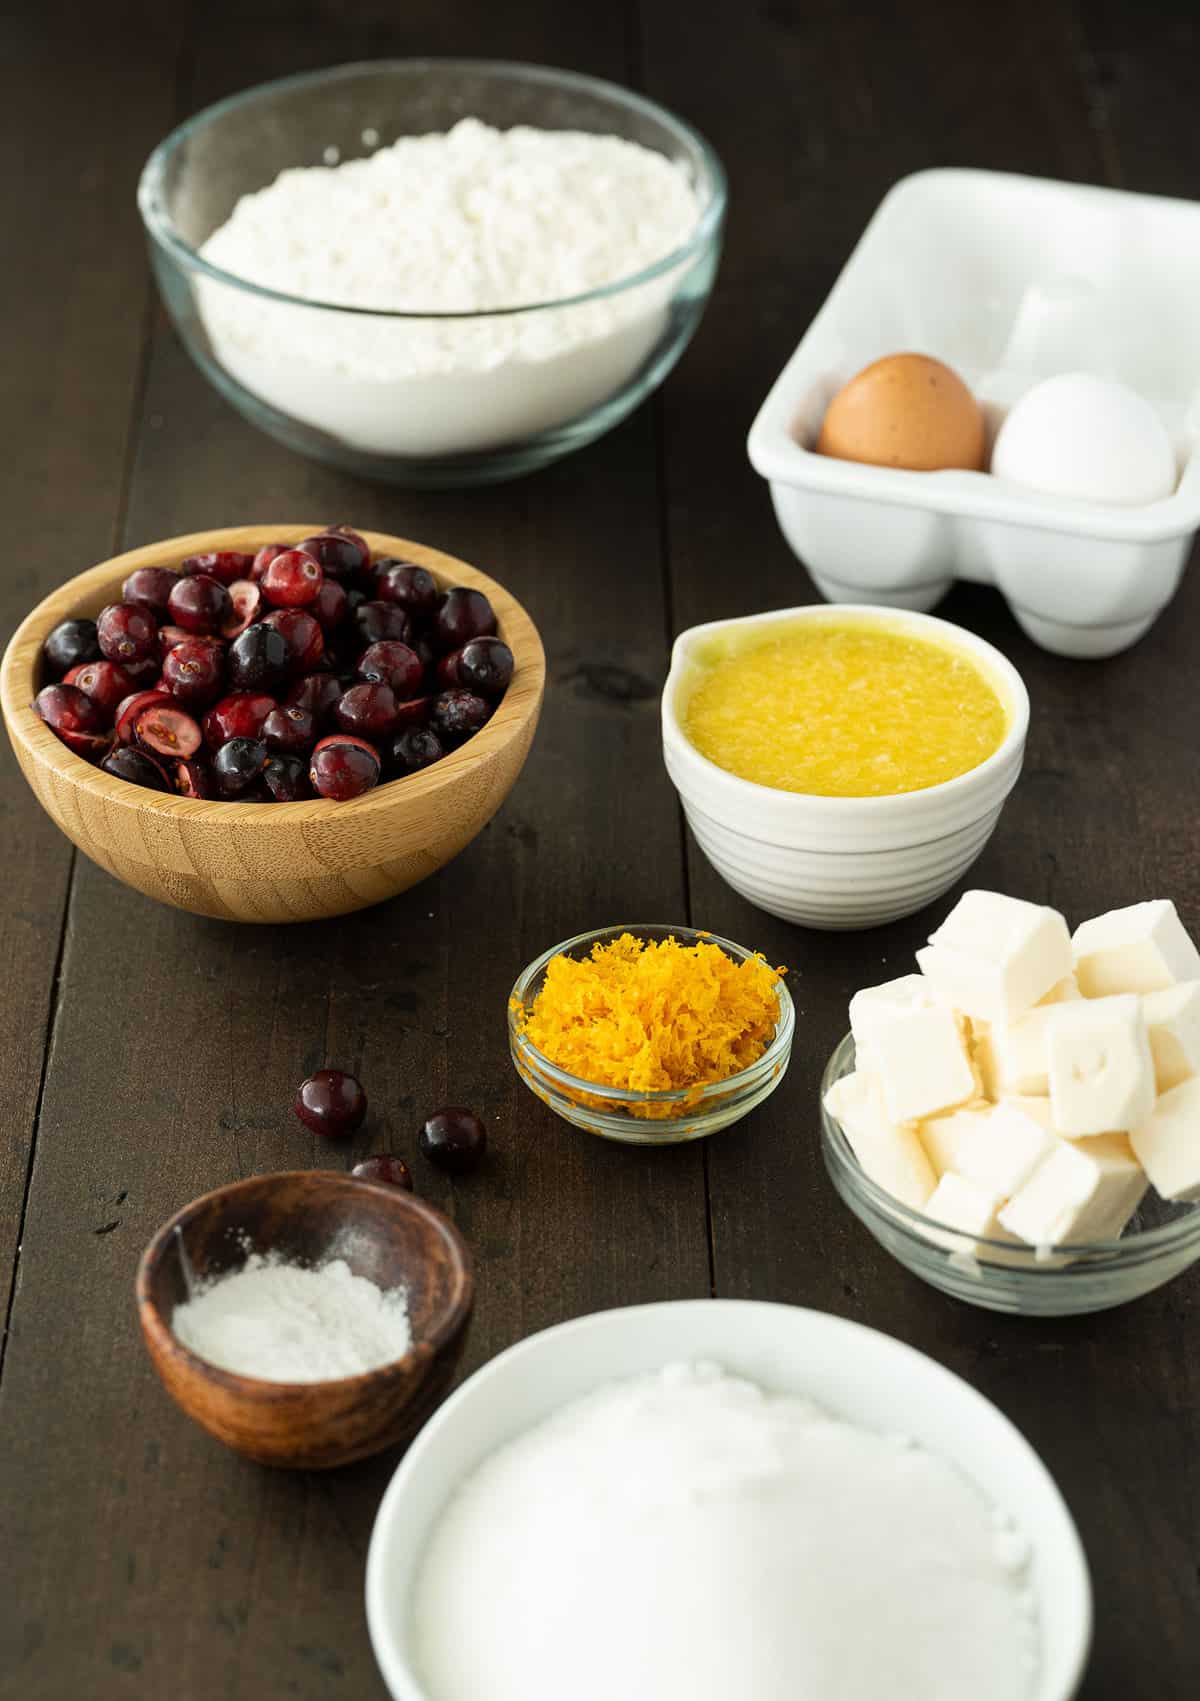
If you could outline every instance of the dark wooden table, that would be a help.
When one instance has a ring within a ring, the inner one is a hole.
[[[536,1328],[604,1306],[709,1293],[801,1302],[896,1333],[967,1377],[1016,1421],[1049,1463],[1078,1519],[1094,1572],[1098,1613],[1088,1701],[1192,1701],[1200,1691],[1200,1270],[1127,1309],[1067,1323],[1010,1321],[954,1303],[913,1280],[875,1246],[833,1195],[818,1157],[816,1086],[854,987],[903,970],[934,916],[860,935],[808,934],[753,911],[720,882],[688,841],[659,757],[657,697],[672,632],[698,620],[813,599],[743,452],[751,416],[888,184],[905,172],[945,163],[997,167],[1190,196],[1200,191],[1196,11],[1173,5],[918,0],[902,7],[793,0],[494,5],[483,0],[208,0],[26,2],[3,10],[3,188],[0,634],[57,581],[127,545],[238,521],[343,519],[443,544],[508,583],[541,624],[551,667],[545,719],[528,769],[499,817],[443,875],[379,910],[325,926],[269,930],[209,923],[151,904],[71,852],[1,754],[0,1317],[9,1302],[0,1387],[0,1694],[35,1701],[371,1699],[384,1695],[367,1643],[361,1588],[368,1531],[392,1457],[327,1477],[272,1474],[240,1462],[187,1423],[158,1387],[138,1337],[131,1287],[138,1254],[159,1222],[197,1192],[251,1172],[330,1161],[287,1111],[296,1081],[325,1057],[362,1075],[378,1112],[346,1161],[389,1145],[410,1152],[421,1109],[450,1098],[475,1104],[497,1130],[488,1172],[456,1185],[419,1170],[421,1190],[452,1214],[474,1246],[481,1280],[470,1367]],[[434,52],[537,59],[632,83],[696,121],[723,154],[733,186],[727,255],[704,327],[658,399],[599,445],[528,481],[480,492],[427,495],[367,486],[297,458],[253,431],[208,388],[167,327],[149,279],[133,199],[138,170],[153,144],[188,112],[266,77],[359,57]],[[653,1152],[604,1146],[556,1123],[512,1075],[502,1013],[513,973],[545,945],[588,926],[628,918],[695,921],[790,963],[799,1016],[792,1070],[767,1108],[711,1144]],[[1150,895],[1173,895],[1193,929],[1200,923],[1196,669],[1200,654],[1200,575],[1134,651],[1104,664],[1066,663],[1031,646],[994,593],[960,587],[941,611],[999,643],[1027,678],[1034,712],[1025,776],[972,880],[1084,915]]]

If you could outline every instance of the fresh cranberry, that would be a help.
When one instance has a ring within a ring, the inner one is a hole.
[[[254,582],[259,582],[268,565],[279,556],[291,550],[295,546],[282,542],[263,545],[254,556],[249,576]]]
[[[177,759],[174,768],[173,781],[175,791],[183,796],[199,800],[207,800],[215,797],[215,784],[211,773],[206,763],[199,759]]]
[[[262,591],[269,603],[276,607],[300,607],[314,603],[325,579],[319,563],[303,551],[298,549],[284,552],[269,563],[260,580]]]
[[[276,700],[268,694],[253,692],[239,692],[222,698],[204,718],[203,728],[205,739],[210,748],[215,748],[235,737],[259,738],[266,719],[276,706]]]
[[[43,644],[43,655],[48,669],[61,676],[74,667],[100,658],[101,653],[97,638],[97,623],[89,619],[64,620],[50,632]]]
[[[346,590],[338,580],[323,578],[317,597],[311,606],[311,611],[325,632],[329,633],[339,627],[346,616],[349,604]]]
[[[366,1115],[367,1099],[363,1087],[355,1077],[338,1070],[325,1068],[317,1071],[300,1084],[294,1103],[295,1114],[311,1131],[328,1137],[339,1138],[349,1135],[360,1127]]]
[[[460,649],[442,658],[437,671],[438,682],[447,687],[462,687],[478,695],[494,699],[502,696],[511,680],[514,667],[514,659],[510,648],[499,637],[483,636],[469,641]]]
[[[157,761],[146,752],[128,745],[118,745],[100,762],[101,770],[130,783],[158,791],[168,791],[170,787],[165,773]]]
[[[445,749],[437,735],[432,729],[422,726],[404,727],[393,737],[389,752],[391,769],[398,774],[414,773],[431,765],[446,755]]]
[[[433,623],[432,636],[436,648],[443,653],[460,648],[472,638],[495,634],[496,620],[490,601],[480,591],[465,587],[454,587],[447,591],[439,602]]]
[[[126,671],[117,664],[106,660],[98,660],[72,668],[65,677],[64,683],[75,686],[82,691],[100,707],[109,723],[115,715],[118,705],[133,691],[133,684]]]
[[[117,735],[120,743],[128,745],[134,741],[136,723],[140,715],[148,709],[176,706],[170,694],[164,691],[136,691],[117,706],[115,721]]]
[[[447,747],[451,748],[464,742],[480,730],[493,713],[494,705],[476,694],[463,690],[442,691],[434,700],[430,712],[430,724]]]
[[[69,749],[82,756],[95,757],[109,742],[106,714],[96,702],[73,684],[52,684],[43,688],[34,700],[33,709]]]
[[[419,691],[423,678],[422,664],[415,652],[405,644],[390,639],[369,646],[359,659],[357,671],[362,680],[389,685],[399,701],[409,700]]]
[[[201,729],[195,720],[174,703],[149,706],[137,715],[134,724],[134,740],[154,753],[170,758],[189,758],[200,748],[202,740]]]
[[[352,687],[343,694],[334,710],[336,722],[343,732],[374,741],[383,740],[396,726],[396,696],[387,684],[365,682]]]
[[[192,708],[202,708],[211,704],[220,696],[223,687],[224,657],[220,647],[203,638],[191,638],[173,647],[164,658],[162,668],[164,686],[181,702]]]
[[[101,612],[96,624],[97,641],[103,657],[122,665],[140,662],[151,657],[157,650],[157,623],[151,613],[138,604],[119,603],[110,605]]]
[[[483,1158],[487,1144],[486,1129],[478,1117],[468,1109],[461,1107],[445,1107],[431,1115],[421,1127],[418,1138],[419,1148],[424,1156],[438,1167],[451,1174],[463,1174],[475,1168]]]
[[[315,726],[319,727],[332,721],[333,711],[342,694],[342,688],[337,678],[327,672],[309,673],[289,687],[285,700],[286,704],[298,706],[307,710],[313,717]]]
[[[405,611],[394,604],[376,600],[361,602],[353,611],[353,620],[364,647],[385,641],[406,642],[411,632],[411,621]]]
[[[396,731],[409,727],[425,726],[428,721],[433,701],[430,697],[413,698],[397,704],[396,719]]]
[[[287,667],[290,674],[295,675],[309,672],[321,661],[324,651],[324,636],[320,625],[308,611],[296,608],[276,609],[266,615],[262,624],[274,629],[284,640],[288,656]]]
[[[168,624],[160,627],[158,635],[159,658],[164,658],[170,649],[183,642],[192,640],[193,636],[180,627]]]
[[[370,1157],[353,1166],[351,1174],[358,1178],[413,1191],[413,1179],[408,1165],[402,1158],[388,1153]]]
[[[218,789],[224,798],[235,798],[243,794],[262,774],[268,759],[266,745],[257,738],[235,737],[230,739],[216,751],[212,763],[213,775]]]
[[[336,734],[322,740],[316,745],[310,761],[309,776],[313,789],[321,797],[337,801],[347,801],[370,791],[379,781],[381,764],[377,750],[365,740],[341,734]]]
[[[346,538],[360,550],[363,560],[363,565],[360,571],[364,571],[371,566],[371,555],[370,548],[365,538],[353,528],[345,524],[338,524],[325,527],[326,534]]]
[[[199,572],[194,575],[181,578],[172,589],[168,601],[169,620],[193,635],[217,635],[232,615],[232,603],[226,586],[217,578],[209,574]]]
[[[126,579],[122,587],[122,602],[142,605],[160,618],[165,618],[170,594],[179,577],[176,572],[165,567],[153,566],[134,570]]]
[[[275,753],[301,755],[311,749],[316,739],[316,728],[313,713],[298,705],[285,705],[272,710],[263,723],[261,735],[269,750]]]
[[[437,605],[439,594],[438,585],[432,574],[418,565],[386,556],[376,563],[374,582],[374,594],[376,598],[395,604],[414,617],[422,617],[433,613]]]
[[[366,568],[369,557],[362,542],[343,534],[328,531],[305,539],[293,547],[312,556],[328,576],[344,581],[354,577]]]
[[[263,616],[265,604],[260,587],[249,579],[236,580],[228,587],[232,609],[230,617],[223,625],[220,636],[227,641],[232,641]]]
[[[293,802],[308,798],[311,794],[308,782],[307,763],[301,756],[288,754],[275,754],[270,756],[263,770],[262,783],[272,800],[278,802]]]
[[[271,624],[269,617],[250,626],[230,644],[227,654],[229,681],[236,691],[268,691],[283,684],[289,672],[291,659],[288,643],[284,635]]]
[[[228,550],[205,552],[187,557],[181,564],[181,573],[186,576],[204,575],[214,577],[223,585],[227,587],[237,580],[250,576],[255,556],[246,552]]]

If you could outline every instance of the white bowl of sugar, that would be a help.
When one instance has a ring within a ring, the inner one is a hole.
[[[426,1426],[395,1473],[379,1509],[368,1555],[366,1597],[371,1643],[393,1701],[542,1701],[543,1695],[693,1701],[736,1692],[740,1701],[839,1701],[916,1692],[892,1681],[918,1674],[923,1701],[959,1695],[1069,1701],[1082,1677],[1092,1632],[1088,1567],[1069,1512],[1039,1457],[993,1405],[934,1361],[878,1332],[822,1313],[768,1303],[703,1300],[613,1310],[564,1324],[517,1344],[474,1375]]]

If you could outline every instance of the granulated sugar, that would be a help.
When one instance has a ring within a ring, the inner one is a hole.
[[[1027,1701],[1034,1691],[1038,1640],[1023,1537],[954,1465],[910,1444],[840,1422],[800,1398],[770,1395],[707,1365],[676,1365],[657,1374],[606,1386],[499,1450],[468,1479],[434,1528],[410,1605],[417,1671],[431,1701],[835,1701],[964,1701]]]
[[[315,1382],[359,1375],[405,1356],[411,1341],[405,1293],[400,1289],[385,1291],[352,1272],[344,1261],[335,1259],[315,1269],[291,1263],[273,1254],[252,1254],[240,1269],[202,1284],[188,1301],[176,1308],[171,1322],[175,1334],[192,1352],[222,1368],[268,1381]]]

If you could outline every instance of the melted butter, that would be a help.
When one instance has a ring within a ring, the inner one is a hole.
[[[682,719],[687,736],[701,753],[728,772],[764,786],[813,795],[856,797],[892,795],[924,789],[968,772],[996,752],[1007,732],[1009,714],[995,685],[967,652],[876,619],[838,616],[791,623],[714,638],[697,653]]]

